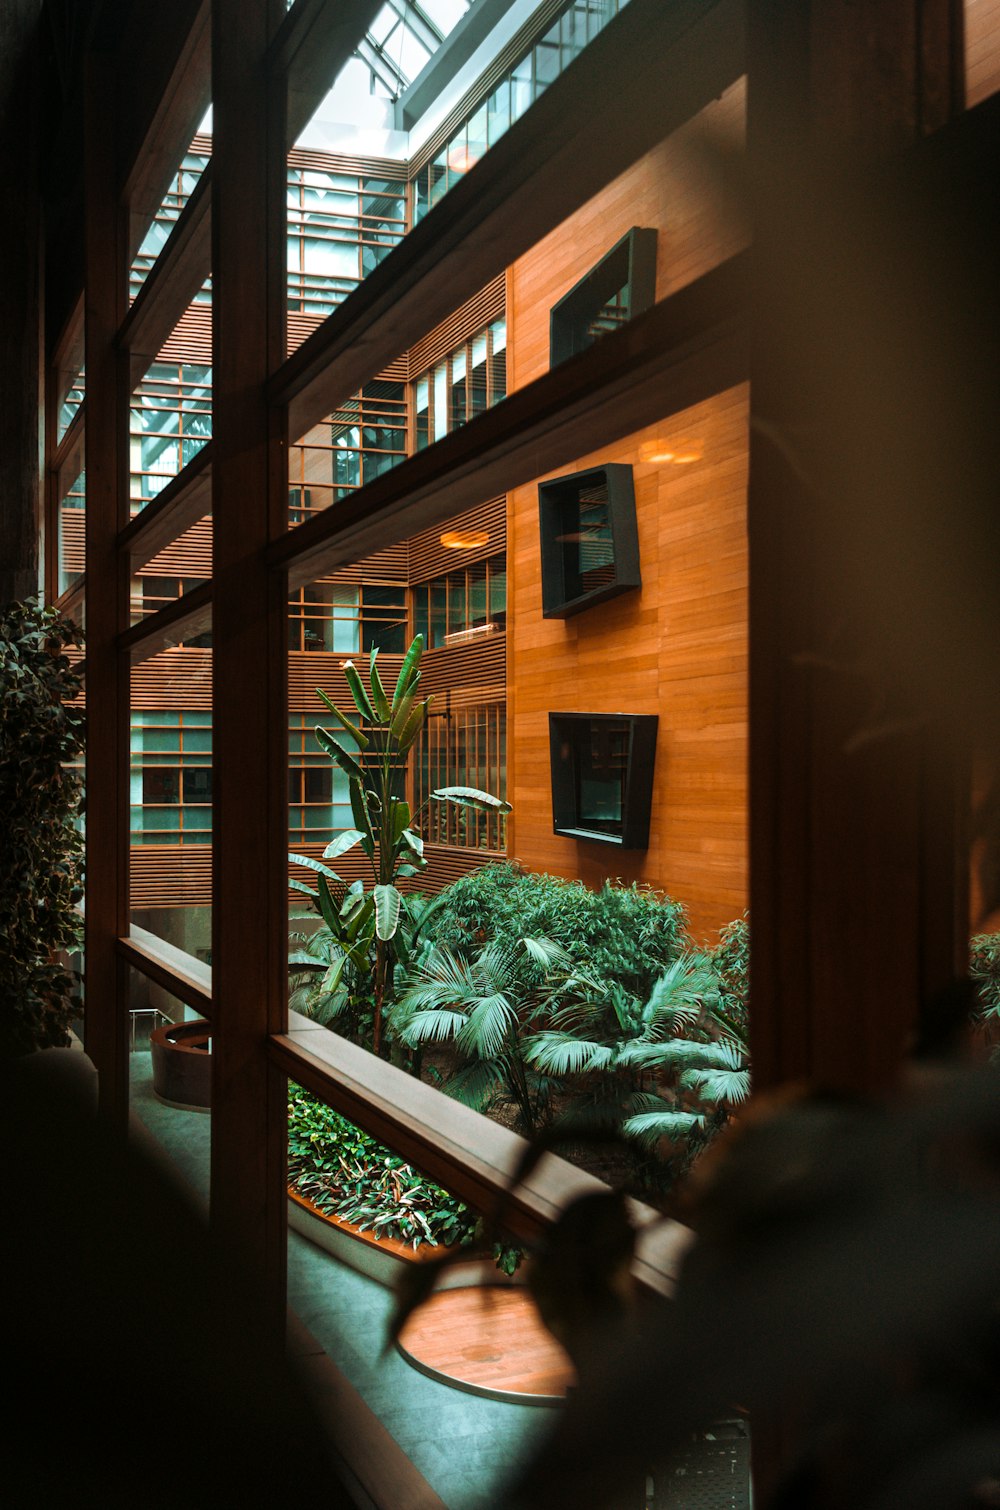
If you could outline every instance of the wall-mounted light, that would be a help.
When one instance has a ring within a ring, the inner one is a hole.
[[[499,626],[493,621],[488,621],[459,630],[447,633],[444,637],[444,642],[449,645],[469,642],[496,633]]]
[[[489,532],[485,530],[455,530],[443,532],[439,537],[441,546],[449,549],[468,550],[479,548],[489,543]]]

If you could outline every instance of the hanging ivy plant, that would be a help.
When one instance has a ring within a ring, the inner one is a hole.
[[[82,683],[63,650],[82,639],[75,623],[31,598],[0,610],[0,805],[6,834],[0,884],[0,1052],[7,1057],[69,1042],[68,1027],[81,1008],[74,975],[57,956],[80,948],[81,919],[75,907],[82,897],[82,839],[76,823],[81,809],[82,780],[68,767],[83,747],[83,711],[69,705]]]

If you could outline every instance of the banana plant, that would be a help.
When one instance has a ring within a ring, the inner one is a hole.
[[[423,635],[417,635],[405,654],[391,698],[384,687],[377,663],[378,648],[371,649],[367,688],[354,662],[348,661],[343,668],[357,713],[350,716],[338,708],[320,687],[316,693],[337,722],[333,728],[316,728],[317,741],[348,778],[353,827],[338,834],[326,847],[322,861],[335,860],[359,845],[368,860],[374,881],[370,892],[356,882],[338,903],[331,886],[344,887],[341,878],[327,864],[293,853],[290,860],[311,870],[317,876],[317,890],[302,882],[291,882],[292,888],[311,897],[345,960],[366,941],[369,952],[374,945],[374,1002],[372,1022],[372,1050],[382,1055],[384,1009],[394,998],[395,965],[407,963],[406,901],[397,883],[426,869],[423,840],[415,824],[430,801],[445,802],[497,814],[511,812],[510,803],[465,785],[435,789],[416,813],[397,791],[397,772],[425,726],[433,697],[419,697]],[[328,978],[338,963],[335,958],[327,969]],[[348,927],[356,930],[347,938],[343,933]]]

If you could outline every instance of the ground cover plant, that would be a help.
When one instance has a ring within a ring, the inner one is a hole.
[[[82,783],[68,765],[78,756],[83,744],[83,712],[69,703],[80,690],[80,680],[63,651],[81,640],[80,630],[65,617],[31,599],[10,605],[0,613],[0,805],[4,826],[4,862],[0,883],[0,1054],[15,1055],[69,1042],[68,1028],[80,1009],[76,978],[58,959],[59,953],[78,949],[83,923],[75,908],[82,896],[82,839],[77,827]]]
[[[298,1086],[289,1085],[288,1179],[290,1188],[307,1199],[322,1212],[335,1215],[380,1238],[394,1238],[415,1248],[423,1244],[450,1246],[468,1244],[476,1237],[477,1217],[467,1206],[394,1154],[377,1140]]]

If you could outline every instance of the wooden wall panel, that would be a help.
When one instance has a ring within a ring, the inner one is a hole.
[[[633,464],[643,587],[567,620],[542,619],[537,485],[518,488],[510,495],[509,740],[510,853],[529,868],[599,884],[608,876],[650,883],[685,904],[694,934],[707,938],[747,906],[747,696],[746,389],[741,386],[595,454],[581,457],[567,472],[609,461]],[[640,853],[553,835],[547,716],[550,711],[657,713],[659,722],[649,849]],[[684,466],[639,462],[639,445],[653,438],[698,443],[704,459]]]
[[[410,378],[415,379],[465,341],[480,331],[488,324],[503,317],[505,310],[506,279],[502,272],[445,320],[436,326],[408,351],[408,365]]]
[[[528,867],[598,884],[609,875],[648,882],[685,903],[695,935],[709,937],[747,905],[747,568],[746,511],[747,393],[739,387],[561,470],[571,471],[609,461],[633,464],[643,588],[565,621],[542,620],[537,485],[531,484],[509,494],[508,708],[509,797],[515,807],[508,829],[509,852]],[[691,122],[653,150],[513,265],[508,274],[508,382],[517,389],[549,370],[549,310],[634,224],[658,229],[656,299],[665,298],[746,245],[746,232],[703,155],[706,141],[737,149],[744,138],[745,88],[741,80]],[[659,723],[650,844],[644,854],[553,835],[547,716],[549,711],[658,713]],[[638,453],[642,441],[663,438],[696,446],[703,458],[686,466],[640,463]]]
[[[652,227],[658,230],[656,294],[658,301],[697,278],[743,248],[750,239],[707,165],[703,150],[714,141],[727,150],[739,149],[744,139],[745,86],[740,80],[688,124],[635,164],[513,265],[509,272],[508,347],[508,387],[512,392],[549,370],[549,311],[614,245],[633,226]]]
[[[1000,0],[965,0],[965,70],[966,104],[972,106],[1000,90]]]

